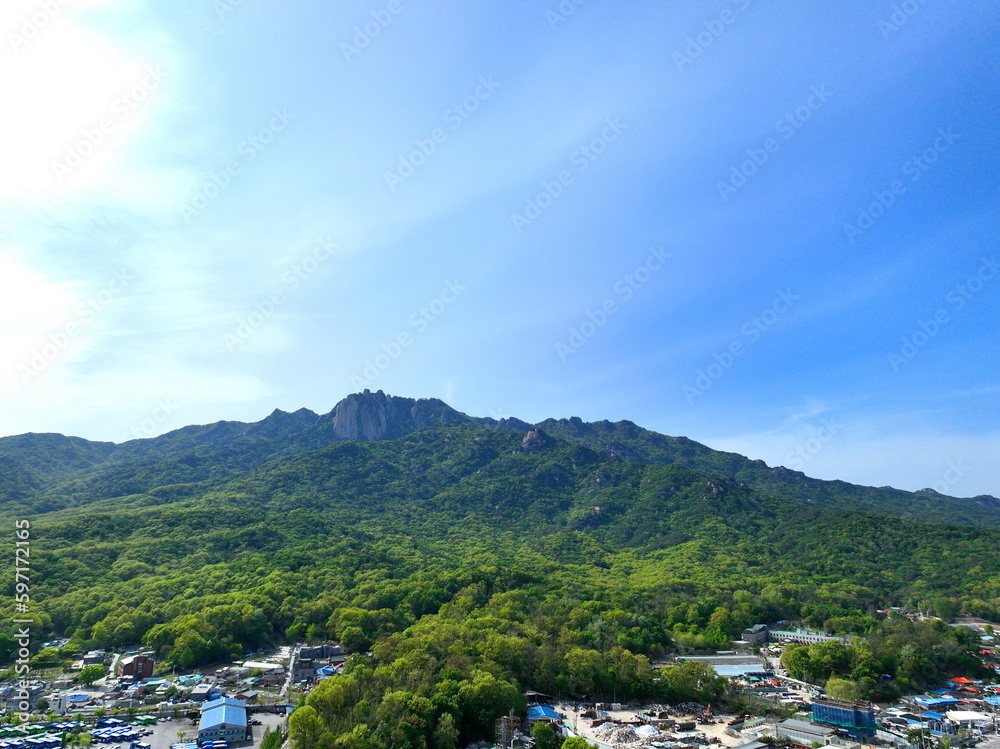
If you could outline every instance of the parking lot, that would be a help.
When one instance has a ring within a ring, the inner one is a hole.
[[[172,718],[147,727],[153,731],[152,735],[142,736],[137,740],[149,744],[151,749],[168,749],[171,745],[183,741],[188,742],[196,740],[198,728],[197,722],[187,718]],[[260,720],[262,725],[251,725],[254,742],[230,746],[238,747],[242,749],[252,749],[259,746],[265,729],[269,727],[274,729],[286,722],[286,716],[266,713],[248,715],[250,720]],[[121,746],[121,749],[129,749],[129,741],[114,743],[93,744],[94,749],[112,749],[116,746]]]

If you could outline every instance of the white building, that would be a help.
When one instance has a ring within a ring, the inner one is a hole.
[[[769,635],[770,641],[777,641],[794,642],[809,645],[838,640],[843,639],[838,637],[829,635],[821,632],[815,632],[801,628],[793,631],[789,630],[770,630]]]

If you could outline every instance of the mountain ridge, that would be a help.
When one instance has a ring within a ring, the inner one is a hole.
[[[344,441],[374,441],[398,439],[427,428],[443,425],[476,425],[526,433],[533,430],[581,445],[612,458],[654,465],[677,464],[719,475],[728,475],[779,496],[793,495],[806,504],[866,510],[893,516],[930,519],[952,524],[1000,527],[1000,500],[987,494],[969,498],[952,497],[929,490],[910,492],[889,487],[868,487],[839,480],[813,479],[803,473],[730,452],[719,451],[688,438],[663,435],[626,420],[585,422],[578,417],[548,418],[534,425],[515,418],[472,417],[435,398],[410,398],[368,390],[343,397],[326,415],[302,408],[290,413],[277,409],[258,422],[221,421],[203,425],[189,425],[158,436],[117,443],[94,442],[77,437],[33,433],[0,438],[0,467],[5,468],[0,484],[0,511],[19,510],[52,511],[91,499],[112,498],[117,490],[141,494],[167,485],[217,483],[273,460]]]

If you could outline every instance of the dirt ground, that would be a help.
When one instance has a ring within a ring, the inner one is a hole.
[[[722,747],[735,747],[747,742],[742,739],[735,738],[725,733],[726,724],[734,716],[717,716],[715,724],[697,726],[697,730],[709,738],[718,737],[722,743]],[[567,721],[569,725],[577,734],[589,739],[597,740],[589,726],[591,720],[579,717],[570,704],[560,704],[555,707],[557,711],[567,716]],[[628,721],[634,719],[636,715],[636,710],[624,710],[620,711],[609,711],[608,716],[613,720]],[[681,717],[677,720],[694,720],[694,718]]]

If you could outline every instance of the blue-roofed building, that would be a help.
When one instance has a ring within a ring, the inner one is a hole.
[[[953,697],[937,697],[933,698],[925,697],[917,697],[912,701],[917,705],[925,709],[931,709],[953,705],[961,704],[959,700]]]
[[[528,710],[528,721],[549,720],[558,722],[562,720],[561,716],[550,706],[546,705],[540,706],[531,706]]]
[[[222,740],[234,743],[246,741],[250,739],[245,703],[239,700],[228,698],[221,698],[204,703],[202,708],[198,734],[199,743]]]

